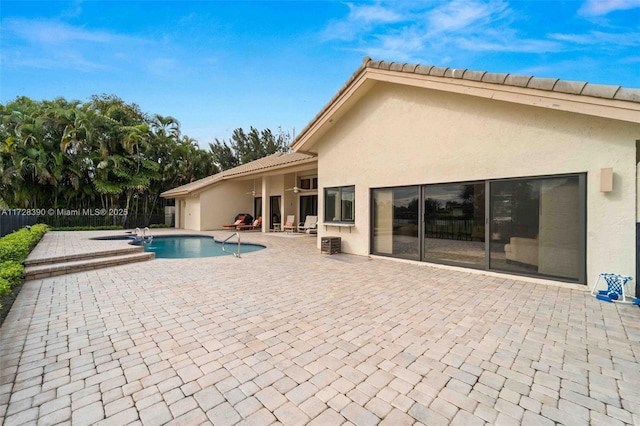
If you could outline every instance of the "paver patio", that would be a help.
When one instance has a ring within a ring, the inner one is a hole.
[[[173,260],[164,259],[26,282],[0,332],[0,425],[48,424],[155,425],[163,424],[331,425],[494,424],[640,424],[640,309],[632,306],[596,301],[584,286],[546,284],[535,281],[383,259],[343,255],[321,255],[313,238],[244,233],[243,241],[266,243],[268,249],[236,257]],[[86,240],[87,233],[48,233],[33,255],[93,249],[98,242]],[[125,242],[101,241],[108,248]],[[226,237],[225,231],[205,233]]]

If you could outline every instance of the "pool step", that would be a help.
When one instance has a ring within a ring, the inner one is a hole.
[[[109,250],[73,254],[58,256],[53,256],[44,258],[26,259],[24,263],[25,267],[47,264],[56,264],[66,262],[70,262],[83,260],[117,256],[138,253],[144,252],[144,248],[141,246],[127,246],[127,247]]]
[[[25,280],[39,279],[91,270],[150,260],[155,259],[155,254],[150,252],[132,252],[129,249],[129,253],[103,256],[105,252],[101,252],[101,257],[96,257],[68,260],[66,259],[56,263],[42,263],[25,267]]]

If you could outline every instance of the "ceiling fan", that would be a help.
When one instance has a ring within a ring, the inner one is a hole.
[[[245,194],[249,195],[253,195],[251,196],[256,197],[256,191],[255,182],[255,178],[253,181],[253,190],[245,193]]]
[[[304,189],[297,186],[297,181],[298,183],[297,176],[297,171],[295,174],[295,182],[294,187],[285,189],[285,191],[292,191],[295,193],[297,193],[303,191],[309,191],[309,189]]]

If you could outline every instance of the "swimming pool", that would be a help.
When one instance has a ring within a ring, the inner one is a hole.
[[[154,236],[152,240],[143,244],[133,235],[127,236],[117,236],[99,237],[93,238],[99,240],[130,240],[132,245],[143,245],[145,252],[154,252],[156,258],[169,258],[173,259],[222,256],[230,255],[234,252],[238,252],[238,244],[234,242],[229,242],[225,243],[226,252],[222,250],[222,243],[209,236],[184,235],[162,236]],[[245,243],[241,243],[241,254],[257,251],[266,248],[264,245]]]
[[[222,243],[211,237],[199,236],[155,236],[150,243],[143,244],[145,252],[154,252],[157,258],[188,258],[203,257],[226,256],[238,251],[238,244],[229,242],[224,244],[227,252],[222,250]],[[241,243],[241,254],[257,251],[265,248],[265,246],[256,244]],[[134,243],[139,245],[141,243]]]

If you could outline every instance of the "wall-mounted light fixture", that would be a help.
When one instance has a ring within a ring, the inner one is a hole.
[[[601,168],[600,177],[600,192],[613,192],[613,168]]]

